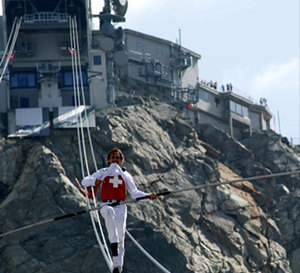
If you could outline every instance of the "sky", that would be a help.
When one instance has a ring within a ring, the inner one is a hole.
[[[273,121],[276,132],[293,140],[294,145],[300,142],[300,112],[299,107],[300,103],[299,54],[300,43],[299,38],[299,15],[300,11],[299,0],[175,0],[128,0],[128,10],[125,16],[127,21],[118,25],[124,28],[128,28],[171,41],[179,42],[179,29],[181,31],[181,45],[203,56],[198,62],[199,72],[199,80],[216,81],[219,86],[228,83],[232,83],[234,90],[245,97],[251,97],[255,103],[259,103],[260,98],[266,98],[268,107],[273,116]],[[97,13],[102,10],[104,3],[100,0],[92,0],[93,13]]]
[[[181,34],[181,45],[203,56],[198,62],[199,72],[199,81],[203,80],[217,82],[219,87],[223,84],[232,83],[234,91],[246,97],[251,97],[255,103],[259,103],[260,98],[265,98],[269,109],[273,116],[272,122],[276,132],[293,140],[294,145],[300,143],[300,76],[299,52],[300,44],[299,15],[300,11],[299,0],[148,0],[128,0],[128,10],[125,16],[127,22],[118,24],[120,26],[138,31],[174,42],[179,42],[179,29]],[[100,12],[104,5],[104,0],[91,0],[94,15]]]

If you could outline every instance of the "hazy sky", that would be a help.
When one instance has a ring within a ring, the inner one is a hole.
[[[126,23],[118,24],[124,28],[128,28],[175,42],[179,36],[179,29],[181,29],[181,41],[183,46],[200,54],[202,58],[199,62],[199,79],[217,81],[219,86],[230,82],[243,96],[252,97],[257,104],[260,98],[266,98],[269,109],[275,117],[275,129],[279,134],[279,128],[282,135],[293,138],[299,142],[300,134],[300,115],[299,106],[300,102],[299,77],[299,0],[163,0],[129,0],[128,11],[126,15]],[[102,10],[103,1],[92,0],[94,12]]]

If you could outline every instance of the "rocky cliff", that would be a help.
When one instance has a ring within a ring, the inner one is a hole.
[[[172,273],[203,272],[258,272],[267,273],[300,272],[300,192],[299,175],[272,179],[239,183],[166,196],[152,202],[142,202],[128,205],[128,230],[148,252]],[[272,132],[256,134],[241,143],[211,125],[194,126],[179,108],[155,99],[147,100],[137,98],[115,107],[97,112],[97,127],[91,133],[98,168],[105,166],[105,154],[113,147],[120,147],[126,156],[125,165],[134,178],[139,189],[150,192],[177,189],[218,181],[300,169],[300,157],[298,153],[282,141],[281,137]],[[57,130],[48,138],[1,140],[0,145],[0,233],[39,221],[86,208],[85,200],[74,185],[75,177],[81,180],[81,173],[76,130]],[[41,226],[0,239],[0,273],[9,272],[50,272],[108,272],[95,238],[89,216],[85,214]],[[144,272],[160,272],[130,241],[126,240],[125,273]],[[92,160],[88,150],[89,166],[94,171]]]

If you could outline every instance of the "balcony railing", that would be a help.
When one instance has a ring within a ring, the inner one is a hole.
[[[60,23],[67,23],[68,21],[68,14],[66,13],[48,12],[36,12],[38,13],[29,14],[25,14],[23,18],[24,23],[28,24],[41,23],[51,23],[55,22]]]

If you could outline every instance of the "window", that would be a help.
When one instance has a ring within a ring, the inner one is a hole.
[[[12,75],[10,79],[11,88],[35,88],[37,87],[36,74],[35,72],[18,72],[16,73],[12,73]]]
[[[156,51],[156,55],[159,56],[163,56],[164,54],[163,49],[159,48],[157,48]]]
[[[194,59],[191,55],[190,57],[190,66],[193,67],[194,65]]]
[[[237,103],[233,101],[230,101],[230,111],[240,115],[242,116],[249,117],[249,115],[248,108]]]
[[[96,65],[101,65],[102,64],[101,55],[94,55],[93,58],[93,64]]]
[[[19,107],[18,102],[18,96],[11,96],[11,102],[10,100],[11,106],[11,108],[14,109]]]
[[[144,47],[143,43],[139,42],[136,42],[136,46],[138,50],[143,50],[144,48]]]
[[[236,104],[236,113],[240,115],[242,115],[242,106],[240,104]]]
[[[141,66],[138,68],[139,72],[139,76],[147,76],[147,71],[145,66],[143,66],[145,65]]]
[[[61,74],[61,79],[62,87],[73,87],[73,75],[72,71],[62,71]],[[87,75],[86,71],[82,71],[83,86],[87,86],[88,84]],[[79,85],[81,85],[80,81],[80,77],[79,80]],[[75,82],[76,84],[76,79]]]
[[[162,64],[158,62],[155,62],[154,65],[154,73],[158,75],[160,75],[162,70]]]
[[[243,106],[242,107],[243,116],[249,117],[249,115],[248,108]]]
[[[209,102],[210,96],[210,94],[209,93],[202,90],[200,94],[200,98],[203,100],[207,102]]]
[[[236,112],[235,105],[236,107],[236,103],[232,101],[230,101],[230,111],[235,112]]]
[[[262,130],[268,130],[268,123],[263,117],[262,122]]]
[[[165,65],[162,65],[162,76],[161,74],[162,79],[166,80],[170,80],[171,79],[170,68]]]
[[[27,97],[20,97],[20,108],[28,108],[29,106],[29,98]]]

